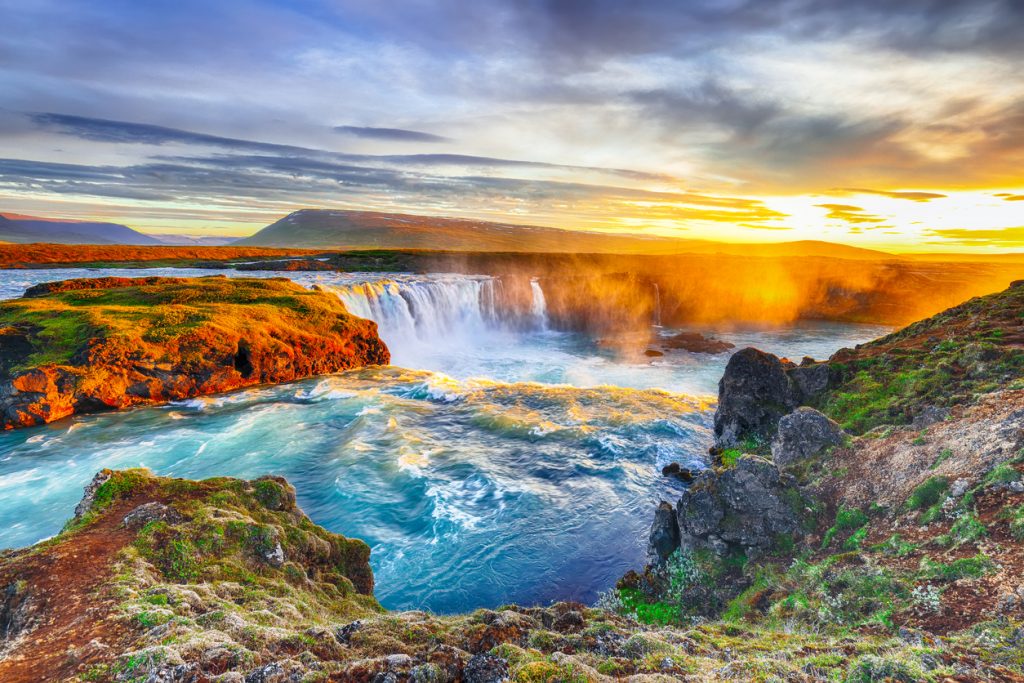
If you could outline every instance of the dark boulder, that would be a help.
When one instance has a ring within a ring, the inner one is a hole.
[[[650,531],[648,553],[657,561],[665,561],[680,545],[680,534],[676,514],[671,504],[661,501],[655,513],[655,518]]]
[[[825,363],[806,362],[812,359],[805,359],[800,366],[789,369],[787,373],[799,394],[801,402],[808,402],[824,393],[828,387],[830,375],[829,366]]]
[[[725,372],[719,383],[719,401],[714,420],[714,427],[717,444],[723,447],[732,447],[749,438],[762,442],[769,442],[774,435],[778,420],[800,404],[800,392],[786,372],[795,366],[773,355],[754,348],[746,348],[733,355],[728,362]]]
[[[734,549],[741,550],[751,558],[763,555],[777,543],[780,536],[799,534],[802,510],[792,502],[800,497],[791,476],[782,474],[774,464],[760,457],[747,455],[740,458],[734,467],[721,471],[708,471],[701,474],[690,489],[683,494],[677,506],[677,522],[681,547],[688,549],[708,548],[718,553]]]
[[[821,453],[824,449],[841,444],[844,438],[844,432],[838,424],[817,410],[807,407],[800,407],[782,418],[779,422],[776,435],[771,444],[772,459],[779,468],[784,469]]]
[[[692,482],[695,477],[697,476],[698,472],[682,466],[678,463],[674,462],[662,468],[662,475],[668,477],[673,477],[687,483]]]

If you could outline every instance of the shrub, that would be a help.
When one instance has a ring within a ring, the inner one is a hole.
[[[947,478],[943,476],[932,476],[914,489],[907,501],[907,507],[911,510],[921,510],[934,506],[940,502],[949,487],[949,482]]]
[[[855,508],[850,508],[842,506],[837,513],[835,523],[826,533],[822,543],[822,549],[827,549],[837,534],[844,531],[854,531],[866,526],[869,521],[868,516],[860,510]]]
[[[961,558],[947,564],[934,561],[926,557],[921,559],[920,572],[921,578],[951,581],[966,578],[979,578],[992,571],[995,567],[994,562],[987,555],[979,554],[973,557]]]
[[[902,683],[915,683],[927,679],[926,674],[919,663],[903,661],[890,657],[881,657],[873,655],[867,655],[856,660],[851,666],[846,679],[847,683],[873,683],[881,681],[888,681]]]
[[[743,455],[743,452],[738,449],[726,449],[721,454],[721,461],[723,466],[727,468],[734,467],[739,458]]]
[[[944,545],[959,545],[976,541],[987,534],[987,530],[984,524],[979,520],[975,514],[971,512],[967,512],[960,516],[953,524],[950,529],[949,533],[943,536],[939,540]]]

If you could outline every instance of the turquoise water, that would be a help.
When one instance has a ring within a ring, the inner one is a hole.
[[[710,443],[711,401],[727,357],[677,353],[655,360],[621,357],[580,336],[548,331],[541,299],[530,313],[537,319],[510,326],[485,305],[488,279],[456,276],[295,275],[296,281],[337,291],[353,311],[376,318],[392,352],[397,365],[114,414],[81,417],[0,435],[0,546],[24,546],[56,533],[70,515],[83,487],[99,468],[147,467],[158,473],[183,477],[285,475],[296,487],[300,504],[313,520],[335,532],[364,539],[371,545],[378,597],[385,606],[451,612],[506,603],[541,604],[560,599],[591,601],[627,570],[643,565],[646,532],[655,503],[679,496],[679,485],[660,476],[660,467],[673,461],[700,468]],[[838,348],[872,338],[884,330],[865,326],[807,325],[799,327],[722,332],[740,348],[750,344],[791,357],[827,355]],[[16,296],[34,282],[110,273],[71,270],[0,272],[0,296]],[[131,274],[198,274],[162,269]]]

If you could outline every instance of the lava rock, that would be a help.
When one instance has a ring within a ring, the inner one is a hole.
[[[511,680],[507,660],[497,656],[488,654],[477,654],[470,659],[464,670],[464,679],[466,683],[500,683]]]
[[[788,475],[783,475],[775,464],[757,456],[747,455],[740,458],[734,467],[718,472],[710,470],[701,474],[690,489],[684,493],[676,507],[676,515],[681,547],[685,549],[709,549],[719,554],[732,548],[740,549],[753,559],[769,551],[780,534],[800,534],[800,511],[789,503],[796,482]]]
[[[671,504],[661,501],[655,513],[655,518],[650,531],[648,553],[658,561],[665,561],[680,545],[680,531],[675,512]]]
[[[150,522],[159,520],[172,524],[180,523],[185,518],[173,508],[158,502],[150,502],[138,506],[124,516],[122,524],[126,527],[132,529],[140,529]]]
[[[838,424],[817,410],[807,407],[800,407],[780,419],[776,435],[771,444],[772,457],[777,466],[784,469],[821,453],[825,448],[841,444],[844,438],[844,432]]]
[[[799,405],[800,393],[791,380],[786,371],[794,367],[792,363],[754,348],[746,348],[736,353],[730,358],[724,374],[719,383],[719,401],[714,420],[714,428],[717,444],[722,447],[732,447],[751,437],[766,443],[773,437],[779,420]]]
[[[798,391],[802,402],[807,402],[823,393],[828,387],[830,375],[829,366],[824,363],[815,363],[812,359],[804,358],[800,366],[789,369],[787,373]]]

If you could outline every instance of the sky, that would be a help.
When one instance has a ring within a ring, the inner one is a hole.
[[[350,208],[462,217],[580,229],[737,241],[823,239],[892,251],[1018,251],[1024,248],[1024,5],[1023,0],[477,0],[92,0],[0,1],[0,212],[117,221],[147,232],[245,236],[298,208]]]

